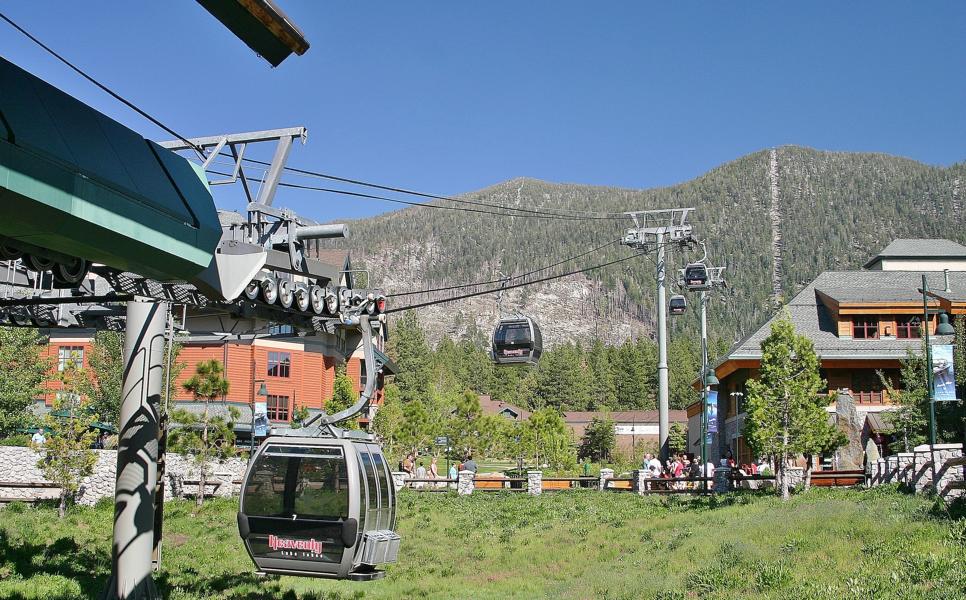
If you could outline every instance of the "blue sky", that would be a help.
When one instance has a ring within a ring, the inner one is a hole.
[[[326,2],[314,0],[277,0],[313,44],[306,56],[289,58],[274,71],[192,0],[65,2],[0,2],[0,10],[98,78],[181,133],[203,135],[301,125],[309,129],[309,144],[294,149],[289,165],[443,194],[471,191],[521,175],[556,181],[643,188],[678,183],[747,153],[780,144],[802,144],[822,149],[886,152],[944,166],[966,158],[966,2],[828,2],[791,3],[506,1],[476,2]],[[151,138],[169,137],[81,79],[0,22],[0,54]],[[315,219],[351,218],[392,210],[393,205],[287,190],[277,201]],[[241,196],[220,194],[222,206],[242,209]]]

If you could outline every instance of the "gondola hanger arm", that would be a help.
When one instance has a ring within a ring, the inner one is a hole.
[[[357,402],[351,406],[337,413],[331,415],[320,413],[304,423],[302,427],[307,427],[318,421],[320,426],[331,425],[351,418],[359,414],[368,408],[375,390],[377,374],[372,328],[371,322],[366,318],[361,318],[358,327],[361,334],[366,373],[366,383]]]

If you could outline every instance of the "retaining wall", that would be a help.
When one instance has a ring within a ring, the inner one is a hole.
[[[950,502],[957,498],[966,497],[966,465],[964,461],[963,444],[937,444],[933,449],[928,444],[915,447],[911,453],[901,453],[878,460],[868,465],[869,474],[867,479],[871,487],[883,484],[898,483],[918,493],[934,490],[945,501]],[[935,456],[935,470],[933,466],[933,456]]]
[[[76,499],[79,504],[92,505],[104,497],[114,498],[116,474],[117,450],[93,450],[97,455],[97,461],[92,474],[82,480]],[[28,483],[49,482],[37,465],[42,454],[28,447],[12,447],[0,446],[0,482],[21,482]],[[168,452],[165,457],[166,466],[164,495],[167,502],[182,491],[193,494],[197,493],[197,484],[191,482],[198,479],[199,471],[191,457]],[[242,479],[247,462],[236,457],[225,461],[214,461],[209,464],[207,492],[218,496],[238,495],[241,486],[232,482]],[[51,498],[58,498],[59,489],[5,487],[0,489],[0,497],[29,500]]]

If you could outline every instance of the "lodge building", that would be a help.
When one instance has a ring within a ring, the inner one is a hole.
[[[883,413],[894,407],[879,376],[880,371],[895,389],[901,389],[899,377],[902,360],[910,353],[921,354],[922,344],[920,331],[923,309],[921,278],[926,273],[929,294],[928,305],[931,313],[928,322],[931,344],[954,344],[953,335],[935,336],[938,319],[953,319],[966,313],[966,247],[947,240],[917,239],[897,239],[866,263],[863,270],[824,272],[793,297],[785,307],[797,332],[805,335],[813,342],[832,403],[828,409],[833,420],[837,418],[835,399],[840,392],[850,395],[857,413],[863,422],[862,447],[871,440],[879,453],[887,452],[887,433],[891,428]],[[718,433],[713,435],[711,447],[722,453],[732,451],[741,463],[752,459],[742,434],[745,414],[740,404],[747,392],[747,381],[757,376],[761,358],[761,343],[770,333],[772,323],[778,314],[732,348],[713,368],[718,381]],[[697,402],[688,407],[689,447],[700,448],[701,403]],[[849,467],[861,466],[859,458],[853,458]]]

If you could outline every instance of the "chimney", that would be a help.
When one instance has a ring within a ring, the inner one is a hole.
[[[949,269],[944,269],[943,271],[945,288],[944,290],[945,292],[949,292],[951,291],[950,287],[949,276]]]

